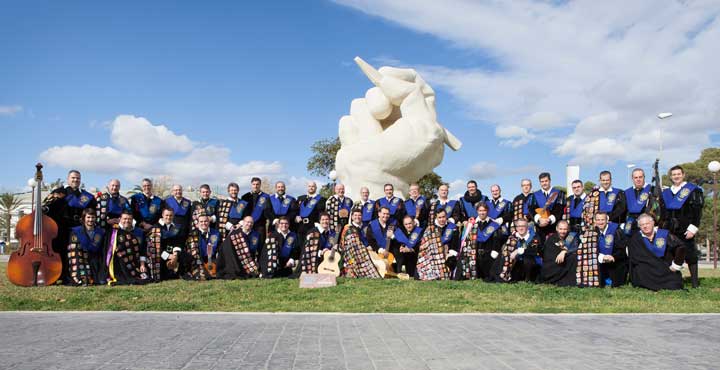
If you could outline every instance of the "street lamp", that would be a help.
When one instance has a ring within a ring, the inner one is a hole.
[[[637,165],[633,164],[627,164],[626,167],[627,167],[628,177],[628,187],[632,187],[633,186],[631,173],[631,169],[635,167]]]
[[[658,162],[662,157],[662,120],[672,117],[672,113],[668,112],[664,112],[662,113],[658,113],[658,118],[660,122],[658,133],[658,141],[660,141],[660,153],[658,153]],[[660,184],[660,188],[662,189],[662,175],[658,180],[658,184]],[[660,171],[659,167],[658,169],[658,173]]]
[[[720,162],[716,161],[711,161],[708,165],[708,170],[712,173],[713,177],[713,251],[714,261],[713,265],[714,269],[717,269],[718,253],[717,249],[718,247],[717,234],[718,234],[717,211],[717,201],[718,195],[717,174],[720,169]]]

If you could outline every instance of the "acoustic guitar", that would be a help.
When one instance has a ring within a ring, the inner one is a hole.
[[[323,261],[318,267],[317,272],[323,274],[331,274],[337,277],[340,276],[341,271],[339,263],[340,261],[339,255],[336,252],[336,248],[332,248],[323,252]]]
[[[335,236],[331,238],[331,244],[334,246],[329,250],[325,250],[323,253],[323,260],[318,267],[317,270],[318,273],[331,274],[337,277],[340,276],[341,271],[340,264],[341,257],[337,253],[338,240],[340,240],[340,225],[338,220],[335,226]],[[344,210],[346,215],[348,211],[342,208],[338,214],[343,215]]]
[[[205,262],[204,265],[205,268],[208,273],[209,277],[215,278],[217,275],[217,267],[216,263],[212,258],[212,245],[208,242],[207,249],[208,262]]]
[[[550,210],[548,209],[550,205],[554,203],[559,193],[557,192],[551,192],[542,208],[535,208],[536,214],[540,216],[540,219],[549,219],[551,215],[552,215]]]

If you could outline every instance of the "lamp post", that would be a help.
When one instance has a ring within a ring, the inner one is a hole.
[[[717,242],[718,234],[717,209],[718,187],[717,180],[718,182],[717,175],[718,171],[720,171],[720,162],[716,161],[711,161],[708,165],[708,170],[712,173],[713,177],[713,241],[713,268],[717,270],[718,254],[718,240]]]
[[[663,142],[662,138],[663,128],[661,124],[659,126],[659,150],[658,159],[659,161],[662,157],[663,146]],[[664,113],[659,113],[657,116],[658,119],[663,120],[669,118],[673,116],[673,113],[669,112],[662,112]],[[661,188],[662,188],[662,175],[658,180],[658,182]],[[658,171],[659,173],[659,169],[658,167]]]
[[[627,167],[628,177],[628,187],[629,187],[633,186],[631,173],[631,169],[635,167],[637,165],[633,164],[627,164],[626,167]]]

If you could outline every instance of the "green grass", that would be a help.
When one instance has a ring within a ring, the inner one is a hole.
[[[486,312],[509,313],[531,312],[542,313],[654,313],[658,312],[693,313],[720,312],[720,271],[702,270],[701,288],[688,291],[654,292],[628,287],[609,289],[558,288],[544,285],[518,284],[509,285],[491,284],[476,281],[456,282],[423,282],[415,281],[338,279],[338,287],[308,290],[298,288],[298,281],[288,279],[198,282],[172,281],[142,286],[91,287],[79,288],[59,286],[32,288],[17,287],[8,282],[5,272],[6,263],[0,263],[0,310],[52,310],[210,311],[299,312],[387,312],[393,313],[416,312]]]

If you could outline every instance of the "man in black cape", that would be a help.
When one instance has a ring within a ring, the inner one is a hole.
[[[577,281],[576,277],[577,269],[577,251],[579,240],[578,233],[569,231],[569,222],[562,220],[557,223],[556,228],[557,233],[550,236],[545,242],[543,250],[543,261],[541,273],[543,283],[553,284],[559,286],[577,286]]]
[[[655,222],[653,217],[647,214],[642,214],[637,219],[640,231],[633,234],[628,243],[629,258],[632,284],[636,287],[641,287],[655,291],[662,290],[674,290],[683,289],[683,284],[681,272],[686,250],[685,245],[667,230],[655,227]]]

